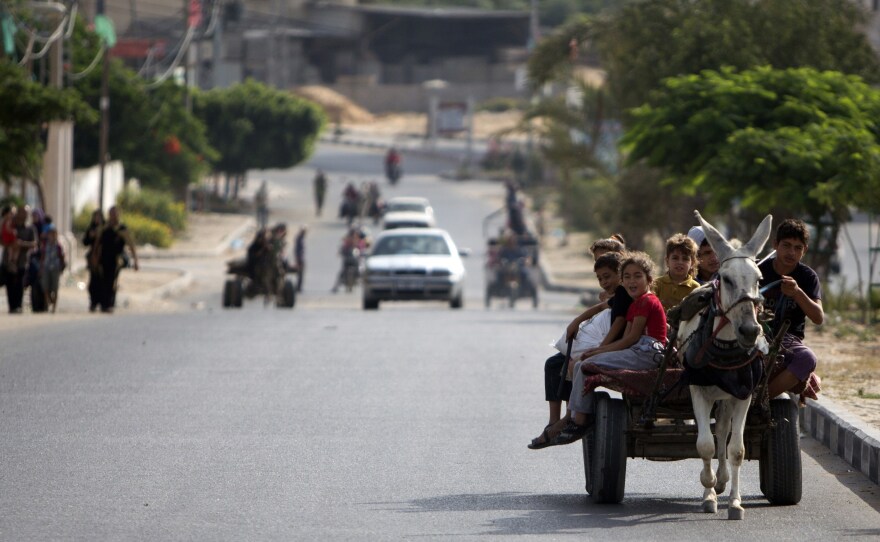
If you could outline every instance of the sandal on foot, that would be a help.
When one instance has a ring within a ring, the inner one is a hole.
[[[553,424],[548,424],[543,430],[541,436],[532,439],[531,443],[526,446],[530,449],[541,449],[552,445],[552,441],[553,437],[550,435],[549,431]]]
[[[556,437],[552,441],[552,445],[564,445],[572,443],[581,439],[587,432],[589,425],[578,425],[571,420]]]

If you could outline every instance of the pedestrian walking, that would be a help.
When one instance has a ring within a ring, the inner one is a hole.
[[[88,290],[89,296],[89,308],[90,312],[94,312],[100,303],[101,297],[101,288],[100,265],[96,248],[99,239],[105,222],[102,210],[96,210],[92,213],[91,220],[83,238],[83,245],[89,247],[85,255],[89,274]]]
[[[302,226],[299,230],[295,238],[294,247],[294,259],[297,269],[297,292],[301,294],[302,290],[303,279],[306,267],[305,262],[305,238],[307,231],[306,227]]]
[[[50,223],[45,228],[45,238],[39,251],[39,282],[41,286],[45,307],[53,313],[56,311],[58,292],[61,272],[67,267],[63,249],[58,241],[57,228],[54,224]]]
[[[258,229],[262,229],[267,227],[269,214],[268,205],[268,193],[267,182],[263,180],[255,196],[256,216]]]
[[[34,227],[27,223],[29,210],[26,205],[16,210],[13,220],[13,225],[15,229],[15,237],[14,250],[9,250],[9,246],[4,252],[4,259],[3,264],[5,268],[8,309],[10,314],[17,314],[22,312],[22,308],[25,285],[25,275],[27,270],[30,251],[37,247],[38,234]]]
[[[116,206],[109,208],[107,222],[101,231],[97,245],[93,250],[97,250],[97,258],[100,276],[100,303],[102,312],[110,313],[114,311],[119,272],[128,265],[125,250],[127,245],[131,251],[133,263],[132,267],[136,272],[139,268],[138,259],[134,243],[125,224],[121,222],[120,212]]]
[[[316,208],[316,216],[321,216],[323,206],[327,187],[327,180],[323,171],[318,168],[314,181],[314,193]]]

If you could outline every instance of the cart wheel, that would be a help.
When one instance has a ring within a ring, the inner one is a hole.
[[[510,309],[515,308],[516,302],[518,295],[518,288],[511,288],[509,292],[509,305]]]
[[[533,292],[532,299],[532,304],[533,308],[537,309],[539,305],[539,299],[537,290],[536,288]]]
[[[235,280],[226,280],[224,284],[223,292],[222,297],[222,306],[225,308],[229,308],[233,306],[235,284]]]
[[[611,399],[606,393],[596,393],[595,426],[584,439],[584,458],[586,487],[594,503],[620,503],[624,495],[627,453],[625,435],[627,416],[625,404],[621,399]]]
[[[281,301],[279,305],[280,308],[292,308],[295,306],[296,296],[296,290],[291,280],[288,279],[284,281],[281,292]]]
[[[800,502],[802,495],[802,467],[800,450],[798,412],[796,404],[791,399],[775,399],[770,401],[770,410],[775,426],[769,429],[764,436],[759,464],[760,487],[762,492],[772,505],[793,505]]]
[[[485,308],[490,308],[491,304],[491,291],[489,287],[487,285],[485,292],[485,299],[484,304],[485,302]]]
[[[463,293],[460,292],[458,295],[450,300],[450,309],[461,309],[463,306]]]
[[[232,307],[241,308],[243,304],[243,284],[241,279],[238,278],[233,281],[232,298]]]
[[[379,299],[369,298],[365,296],[363,299],[363,310],[377,310],[379,307]]]

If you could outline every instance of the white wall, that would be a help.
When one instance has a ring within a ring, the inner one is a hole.
[[[87,204],[97,209],[100,178],[100,166],[94,166],[90,168],[74,170],[71,188],[71,201],[74,215],[78,214]],[[105,164],[105,173],[103,206],[105,210],[115,204],[116,198],[124,187],[124,169],[121,161],[113,161]]]

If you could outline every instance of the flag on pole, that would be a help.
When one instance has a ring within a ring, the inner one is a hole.
[[[107,48],[110,49],[114,47],[117,40],[113,23],[111,19],[103,14],[95,15],[94,26],[95,33],[101,38]]]

